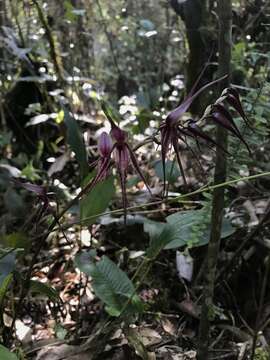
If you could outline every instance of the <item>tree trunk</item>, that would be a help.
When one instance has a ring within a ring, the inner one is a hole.
[[[191,89],[203,68],[215,46],[215,39],[209,37],[210,32],[206,30],[210,23],[210,18],[209,16],[210,12],[208,0],[188,0],[183,5],[179,4],[177,0],[171,0],[171,5],[177,14],[181,17],[185,24],[189,49],[189,58],[187,66],[187,92]],[[203,109],[203,104],[202,97],[197,98],[191,106],[191,112],[195,114],[200,114]],[[212,70],[211,74],[206,72],[198,85],[199,88],[203,83],[212,80]]]

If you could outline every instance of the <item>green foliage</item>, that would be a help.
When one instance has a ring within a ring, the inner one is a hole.
[[[255,351],[255,355],[254,360],[268,360],[270,359],[270,355],[269,350],[260,348],[257,348]]]
[[[35,293],[37,293],[45,296],[49,298],[51,301],[56,302],[61,301],[58,294],[56,290],[50,286],[44,283],[38,282],[40,281],[30,280],[30,292]]]
[[[10,273],[8,275],[3,278],[3,280],[0,279],[0,304],[2,304],[2,302],[8,290],[9,286],[11,283],[13,279],[13,275],[14,274]],[[1,273],[0,275],[1,277]]]
[[[87,175],[88,171],[87,155],[82,135],[79,127],[76,121],[71,115],[67,109],[64,110],[65,114],[64,119],[67,129],[67,139],[68,143],[73,151],[74,151],[76,158],[80,166],[80,171],[82,179],[83,178]]]
[[[92,285],[96,295],[106,304],[106,309],[109,314],[113,316],[120,316],[124,309],[126,313],[136,313],[142,311],[142,305],[138,296],[136,295],[134,286],[125,273],[113,262],[107,256],[102,256],[101,260],[95,262],[94,253],[87,253],[83,252],[78,254],[75,258],[75,265],[83,272],[92,278]]]
[[[118,111],[117,110],[110,102],[106,101],[103,99],[101,102],[101,107],[104,113],[108,120],[112,120],[114,122],[119,123],[121,119],[121,117]]]
[[[68,331],[60,324],[56,324],[55,328],[54,329],[55,333],[57,338],[61,340],[64,340],[66,336],[68,333]]]
[[[6,254],[5,253],[1,255],[0,262],[0,286],[2,286],[4,281],[5,281],[6,277],[14,271],[15,267],[16,256],[15,252],[10,252]]]
[[[90,225],[96,222],[97,218],[99,218],[94,216],[100,214],[105,211],[113,197],[115,193],[114,178],[113,176],[110,176],[104,180],[100,182],[86,195],[80,200],[80,217],[84,224]],[[93,171],[83,182],[83,186],[89,183],[95,174]]]
[[[23,249],[28,248],[30,244],[29,243],[28,238],[26,235],[26,234],[20,232],[16,232],[14,233],[9,234],[2,236],[4,237],[0,237],[0,240],[3,246],[8,247],[6,248]]]
[[[15,354],[10,352],[7,348],[2,345],[0,345],[0,359],[3,360],[18,360],[18,358]]]
[[[50,26],[56,49],[56,60],[63,66],[64,82],[57,80],[51,83],[39,82],[44,103],[33,96],[33,104],[28,104],[24,113],[30,120],[26,124],[40,124],[35,128],[22,126],[24,131],[40,131],[40,154],[11,154],[15,141],[11,133],[4,128],[0,135],[1,164],[13,166],[18,175],[29,181],[46,182],[61,208],[67,197],[60,198],[59,194],[64,188],[68,198],[78,182],[78,175],[82,186],[90,182],[95,173],[89,174],[86,149],[82,133],[87,130],[89,136],[89,157],[96,157],[95,138],[97,129],[108,125],[100,111],[99,95],[110,101],[102,102],[103,113],[127,130],[131,141],[133,135],[156,136],[155,131],[170,109],[178,104],[185,94],[184,86],[188,82],[184,75],[188,49],[182,23],[171,8],[169,2],[161,1],[140,2],[124,1],[111,2],[100,0],[103,15],[99,12],[96,2],[64,0],[63,2],[52,1],[42,8]],[[270,111],[269,100],[270,90],[268,68],[269,52],[256,49],[257,44],[249,42],[245,36],[240,36],[236,25],[234,33],[232,56],[232,70],[242,78],[234,83],[238,86],[253,128],[249,130],[242,120],[236,118],[237,125],[254,152],[253,159],[237,138],[229,137],[229,152],[234,155],[229,158],[229,178],[262,170],[269,170],[269,125]],[[6,3],[10,37],[3,36],[3,41],[8,40],[13,47],[12,55],[5,51],[1,84],[3,100],[17,77],[20,61],[27,62],[26,53],[31,59],[46,63],[47,79],[56,78],[54,61],[47,37],[32,6],[28,6],[28,1],[19,3],[15,12],[11,7],[12,1]],[[38,229],[28,220],[27,199],[32,197],[23,190],[15,190],[10,184],[10,177],[5,177],[0,174],[2,208],[0,233],[2,245],[8,248],[0,260],[0,305],[7,295],[13,276],[17,280],[15,268],[16,252],[23,248],[26,255],[32,238],[48,224],[41,220]],[[209,240],[211,221],[211,197],[200,210],[181,211],[169,216],[161,222],[144,220],[144,229],[149,235],[150,241],[145,260],[154,260],[163,249],[192,248],[206,245]],[[105,256],[97,260],[95,253],[79,253],[74,262],[80,270],[90,276],[95,293],[104,303],[110,315],[119,316],[126,305],[125,313],[137,313],[142,311],[142,304],[130,279],[115,263]],[[98,221],[98,215],[106,210],[115,196],[114,176],[110,176],[97,185],[80,200],[80,221],[89,226]],[[56,173],[47,176],[47,159],[57,159],[67,152],[67,144],[73,152],[80,169],[79,176],[76,166],[60,177]],[[60,300],[56,290],[46,284],[30,280],[30,292],[42,294],[55,302]],[[163,179],[162,163],[154,152],[149,155],[144,147],[143,160],[154,164],[155,175],[162,183]],[[166,164],[166,178],[172,185],[181,174],[174,162],[168,160]],[[223,218],[222,238],[232,234],[234,230],[228,220]],[[68,332],[59,324],[55,329],[57,338],[64,339]],[[125,245],[131,239],[127,237],[119,241],[121,255],[124,259],[128,251],[121,241],[126,240]],[[133,187],[141,180],[137,177],[129,177],[127,187]],[[208,24],[204,35],[215,40],[212,28]],[[184,163],[189,169],[190,155],[183,154]],[[214,155],[203,161],[204,168],[213,160]],[[128,195],[131,207],[139,202]],[[195,172],[190,171],[192,182],[197,181]],[[209,132],[214,131],[214,124],[208,126]],[[40,81],[39,76],[33,76],[34,81]],[[0,359],[5,358],[0,347]],[[11,248],[15,248],[14,252],[6,254]],[[64,103],[67,108],[59,111]],[[58,90],[49,90],[51,85]],[[14,281],[15,292],[18,281]],[[20,39],[20,46],[15,42]],[[50,126],[53,135],[51,139]],[[20,261],[17,266],[20,271]],[[24,82],[18,79],[19,84]]]
[[[208,244],[210,235],[210,208],[206,205],[203,209],[178,212],[166,218],[167,223],[163,223],[146,220],[144,223],[144,230],[150,235],[150,244],[147,252],[147,256],[154,259],[162,249],[172,249],[182,247],[186,247],[190,248],[202,246]],[[232,234],[235,230],[227,219],[224,217],[223,221],[221,238],[224,238]]]
[[[30,181],[33,182],[40,179],[41,178],[39,174],[38,175],[39,170],[36,169],[33,165],[33,161],[31,160],[22,170],[21,175]]]
[[[166,179],[170,184],[174,183],[181,174],[177,165],[174,161],[167,160],[165,166]],[[163,168],[162,161],[160,160],[156,162],[154,168],[155,168],[155,172],[159,179],[160,179],[163,181],[164,174],[163,176]]]

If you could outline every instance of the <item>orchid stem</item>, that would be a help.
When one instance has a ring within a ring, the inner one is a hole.
[[[220,188],[224,188],[230,185],[236,184],[241,181],[255,180],[262,177],[270,176],[270,172],[266,172],[262,173],[256,174],[249,176],[241,177],[216,184],[212,185],[207,185],[187,194],[180,195],[175,197],[147,203],[133,206],[127,207],[126,211],[130,211],[143,208],[152,206],[156,206],[164,203],[179,202],[194,195],[196,195],[205,192],[209,192],[215,189]],[[107,215],[111,215],[123,213],[125,209],[121,208],[123,209],[118,209],[105,212],[94,215],[91,216],[79,221],[73,222],[67,225],[68,226],[63,226],[63,229],[66,229],[75,225],[83,224],[83,223],[95,218]],[[65,208],[66,212],[69,207],[69,203]],[[62,214],[64,212],[64,211],[60,213]],[[58,229],[54,229],[54,231]]]

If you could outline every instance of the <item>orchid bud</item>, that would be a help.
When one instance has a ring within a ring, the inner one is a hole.
[[[102,132],[102,133],[99,138],[98,143],[98,148],[99,152],[102,157],[109,157],[112,151],[113,146],[111,138],[106,132]]]
[[[250,125],[247,116],[246,116],[241,103],[239,95],[236,89],[232,88],[227,88],[223,91],[222,95],[226,97],[226,100],[229,104],[231,106],[234,108],[246,123],[250,128]]]
[[[231,132],[231,133],[242,141],[245,145],[250,153],[252,153],[251,152],[248,145],[245,140],[241,134],[232,117],[230,113],[225,107],[223,103],[217,101],[212,107],[212,111],[210,115],[207,116],[208,118],[213,120],[220,126],[226,129]]]

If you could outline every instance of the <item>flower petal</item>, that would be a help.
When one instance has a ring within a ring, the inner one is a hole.
[[[250,154],[252,154],[250,149],[248,145],[239,131],[235,124],[234,123],[235,127],[232,125],[232,123],[229,118],[226,117],[223,112],[217,111],[213,111],[213,113],[208,117],[212,119],[221,126],[227,129],[228,130],[243,142],[245,145]]]
[[[199,127],[194,120],[190,120],[188,124],[188,130],[193,134],[195,138],[200,138],[204,140],[208,143],[215,145],[215,146],[220,148],[225,152],[228,154],[229,153],[214,140],[199,128]]]
[[[106,132],[102,132],[99,138],[98,143],[98,148],[99,152],[102,157],[109,157],[111,154],[112,148],[113,146],[111,138]]]
[[[176,154],[176,156],[179,168],[180,168],[181,173],[184,183],[185,186],[187,186],[187,181],[185,175],[184,170],[180,156],[179,150],[179,146],[178,141],[176,137],[174,137],[173,142],[173,147]]]
[[[236,110],[248,126],[250,127],[249,121],[243,109],[240,99],[239,94],[236,89],[232,88],[226,88],[223,93],[226,97],[226,101]]]
[[[194,94],[190,93],[188,95],[179,107],[178,107],[171,112],[169,114],[166,119],[166,122],[170,122],[174,123],[178,121],[183,114],[188,110],[194,100],[205,90],[209,87],[223,80],[228,76],[226,75],[222,77],[211,82],[207,84],[202,87],[196,92]]]
[[[145,178],[143,174],[140,169],[139,165],[133,151],[132,150],[128,144],[127,145],[129,152],[130,157],[133,165],[135,169],[145,184],[150,194],[152,195],[150,187],[149,187]]]

